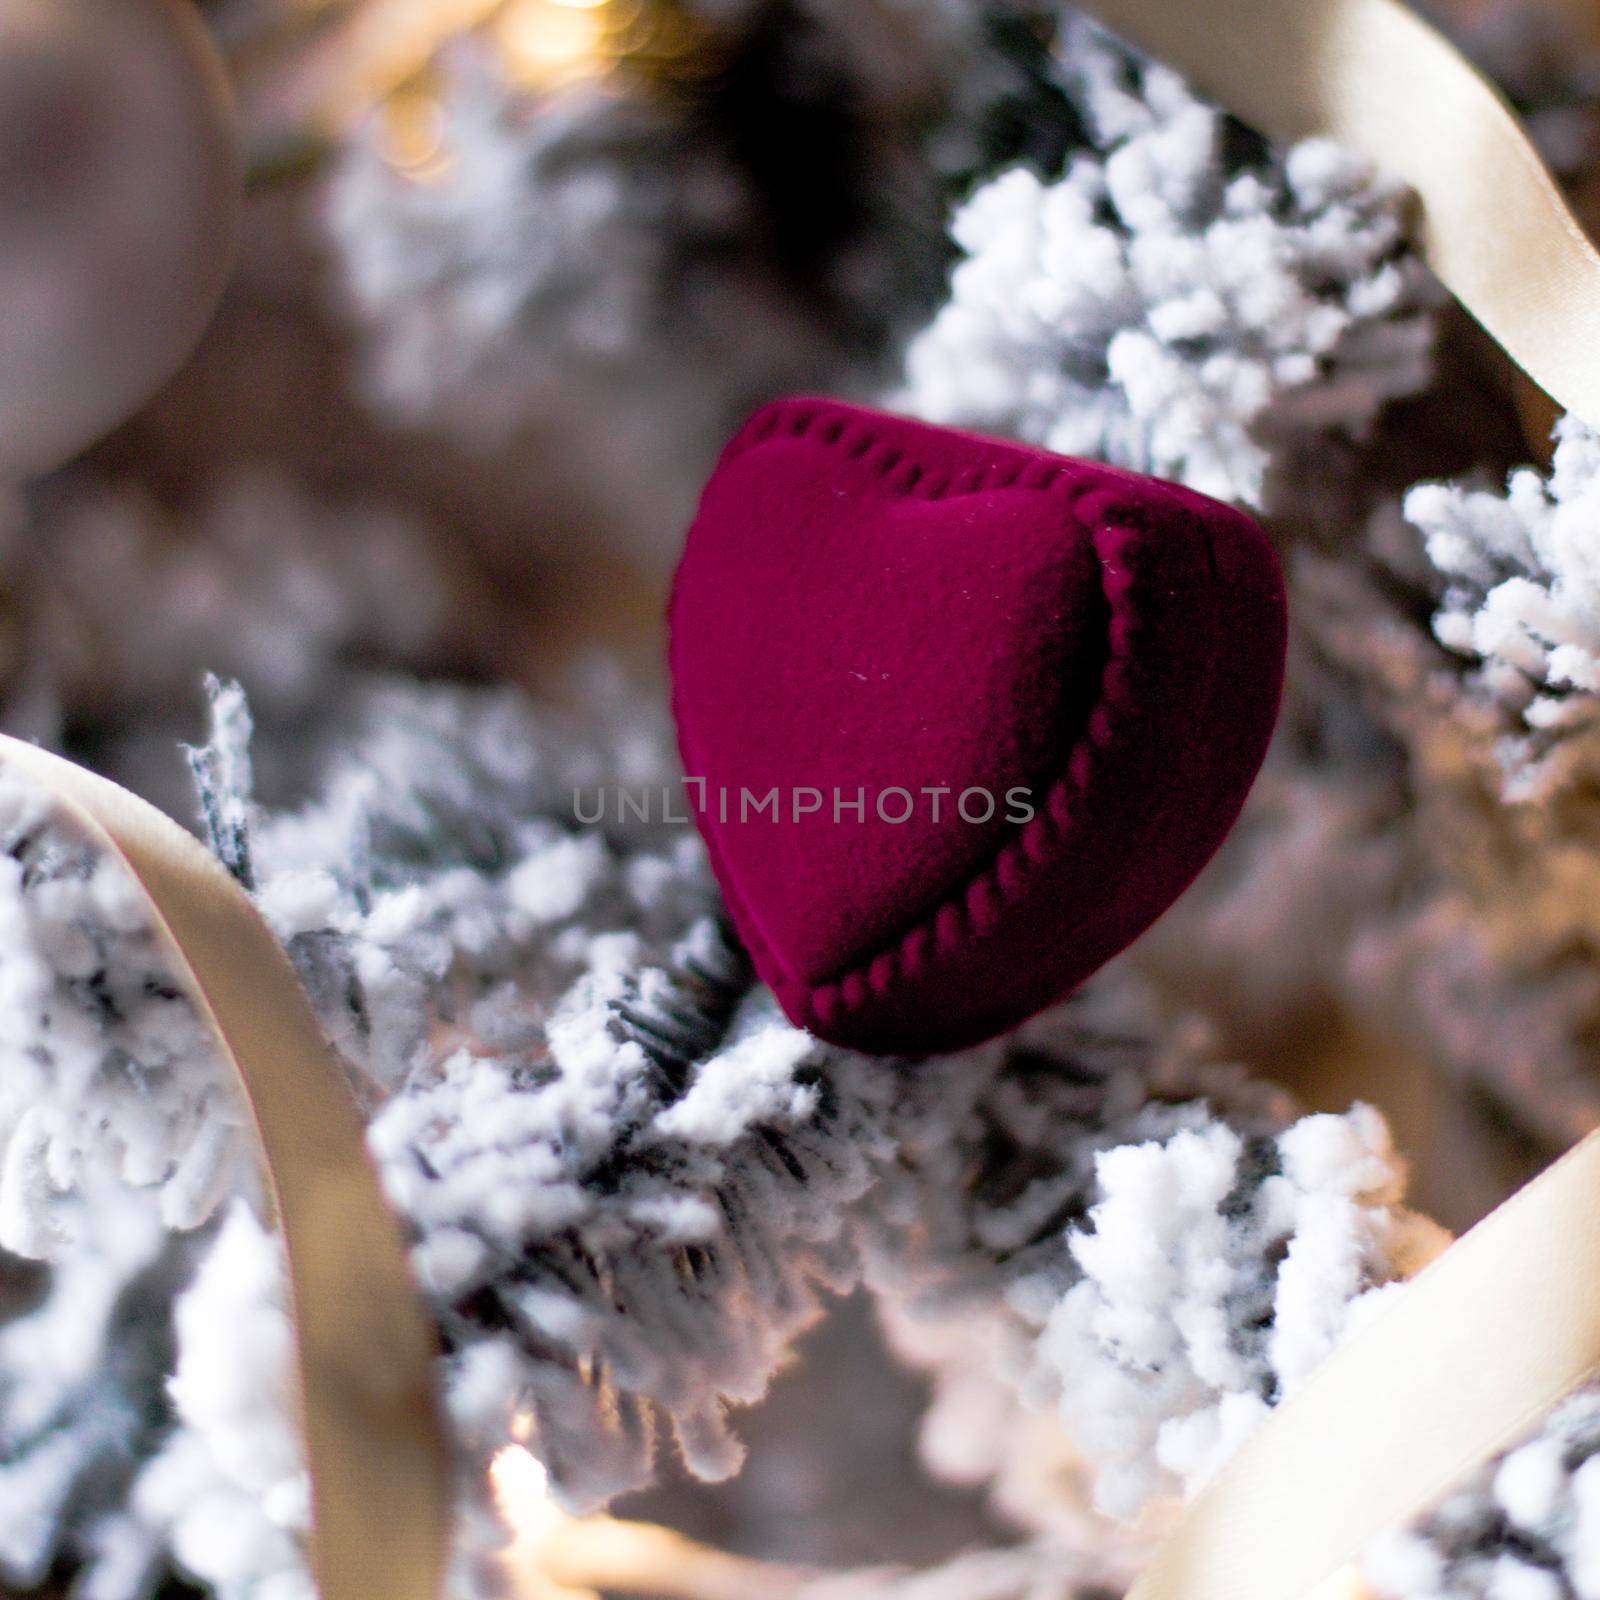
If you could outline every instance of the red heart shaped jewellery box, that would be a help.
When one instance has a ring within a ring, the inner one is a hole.
[[[1266,535],[1242,513],[1167,482],[828,401],[786,400],[763,408],[728,445],[705,489],[676,578],[670,613],[674,707],[691,801],[733,922],[757,969],[793,1020],[835,1043],[884,1054],[946,1051],[1000,1033],[1066,994],[1145,929],[1196,876],[1234,824],[1270,739],[1282,684],[1286,626],[1282,579]]]

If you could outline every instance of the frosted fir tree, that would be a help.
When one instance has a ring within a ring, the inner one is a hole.
[[[1588,779],[1597,758],[1595,727],[1600,694],[1600,557],[1593,532],[1600,513],[1600,442],[1589,428],[1568,416],[1558,424],[1554,462],[1548,479],[1528,468],[1512,474],[1504,496],[1450,485],[1419,485],[1405,497],[1404,515],[1423,534],[1427,558],[1446,586],[1433,631],[1446,647],[1475,665],[1466,685],[1474,700],[1505,713],[1513,725],[1496,750],[1505,772],[1505,796],[1513,803],[1545,800]]]
[[[906,384],[892,402],[932,421],[968,426],[1174,478],[1215,496],[1257,508],[1264,503],[1270,455],[1300,434],[1363,433],[1385,401],[1423,388],[1429,373],[1426,275],[1407,247],[1402,192],[1332,145],[1317,141],[1270,152],[1192,92],[1175,72],[1128,51],[1089,21],[1068,16],[1059,45],[1062,80],[1083,127],[1059,174],[1016,166],[980,188],[956,213],[951,230],[962,255],[952,274],[950,300],[908,350]]]
[[[1295,549],[1289,571],[1303,637],[1284,730],[1231,856],[1191,910],[1214,937],[1290,990],[1313,981],[1344,990],[1364,1013],[1383,1016],[1448,1070],[1485,1089],[1555,1147],[1585,1132],[1600,1109],[1591,1061],[1600,1026],[1594,855],[1600,827],[1591,778],[1595,763],[1591,557],[1595,454],[1589,431],[1564,421],[1551,474],[1518,468],[1503,495],[1474,484],[1421,484],[1376,512],[1363,540],[1346,552]],[[1319,973],[1288,972],[1270,948],[1307,902],[1322,903],[1341,931]]]
[[[1386,399],[1425,392],[1430,298],[1394,192],[1327,146],[1265,150],[1162,69],[1069,18],[1053,73],[1014,76],[986,30],[1016,7],[829,5],[805,5],[841,83],[864,85],[867,181],[857,190],[805,145],[811,183],[908,205],[831,234],[788,180],[770,192],[663,100],[537,96],[464,56],[439,88],[446,167],[406,175],[372,123],[257,228],[288,256],[303,232],[332,238],[368,408],[317,409],[315,437],[217,439],[211,390],[169,414],[159,465],[129,470],[132,444],[19,501],[3,565],[25,647],[7,693],[8,724],[58,739],[142,784],[172,770],[173,700],[208,666],[245,679],[261,730],[230,689],[196,766],[207,836],[282,937],[347,1065],[440,1338],[462,1520],[452,1594],[494,1593],[502,1540],[538,1583],[606,1522],[593,1511],[679,1455],[707,1479],[738,1470],[750,1404],[836,1287],[863,1283],[933,1392],[922,1445],[933,1471],[987,1491],[1013,1540],[921,1571],[746,1571],[743,1592],[821,1600],[1083,1600],[1125,1587],[1148,1545],[1091,1513],[1189,1493],[1442,1236],[1403,1205],[1401,1165],[1374,1113],[1308,1118],[1227,1068],[1167,1004],[1148,948],[1015,1037],[910,1070],[825,1048],[787,1025],[727,937],[698,847],[681,831],[579,825],[575,788],[671,782],[665,724],[648,694],[610,692],[565,720],[512,692],[359,678],[358,661],[411,670],[438,648],[457,513],[482,492],[502,518],[544,477],[609,479],[649,447],[655,542],[731,408],[795,381],[875,384],[902,317],[934,314],[943,192],[973,176],[952,300],[915,344],[901,401],[928,415],[1103,454],[1267,507],[1290,552],[1299,645],[1284,737],[1226,860],[1169,925],[1191,992],[1202,959],[1248,950],[1214,991],[1230,1011],[1279,1018],[1324,989],[1408,1019],[1436,1054],[1561,1139],[1596,1115],[1585,538],[1592,447],[1570,426],[1556,478],[1498,498],[1431,490],[1374,524],[1318,501],[1312,457],[1343,463]],[[6,1257],[0,1345],[0,1503],[0,1572],[32,1584],[60,1557],[87,1600],[132,1600],[174,1573],[232,1600],[304,1600],[305,1484],[292,1425],[279,1245],[257,1216],[239,1113],[118,874],[31,791],[0,787],[1,1229],[45,1268]],[[1592,1395],[1580,1397],[1458,1500],[1370,1559],[1369,1578],[1400,1600],[1504,1600],[1593,1593]],[[827,308],[800,294],[763,237],[774,192]],[[473,453],[454,481],[388,471],[433,434]],[[1052,106],[1036,144],[983,126],[1018,87]],[[328,481],[369,477],[384,466],[380,512],[326,504]],[[931,66],[929,93],[903,91],[904,25]],[[540,440],[558,408],[603,459]],[[174,517],[172,484],[240,483]],[[257,262],[249,315],[293,296]],[[1361,506],[1396,498],[1362,457]],[[1324,517],[1320,555],[1281,506]],[[372,452],[371,418],[409,428]],[[302,392],[305,370],[277,370],[272,392]],[[714,7],[742,38],[753,11]],[[527,1493],[496,1496],[507,1461]]]
[[[987,107],[1026,94],[1026,69],[991,37],[1027,39],[1031,58],[1044,53],[1006,8],[986,4],[841,6],[826,0],[772,6],[741,4],[675,7],[704,64],[664,83],[650,60],[600,46],[575,83],[546,85],[481,40],[459,41],[439,62],[433,148],[421,166],[397,162],[389,123],[373,116],[338,153],[325,182],[321,216],[339,268],[339,300],[358,328],[367,393],[390,419],[442,428],[479,455],[563,424],[578,397],[610,415],[609,469],[621,454],[687,503],[700,468],[743,415],[776,392],[860,383],[890,370],[892,339],[936,297],[942,267],[944,191],[987,154]],[[675,8],[642,7],[640,25]],[[582,454],[594,443],[574,436],[566,448]]]
[[[744,404],[785,347],[801,362],[811,361],[814,342],[751,262],[739,266],[754,201],[742,176],[725,157],[694,143],[664,107],[595,92],[569,91],[548,105],[520,88],[483,52],[465,50],[450,67],[441,107],[442,169],[435,181],[422,181],[392,163],[378,124],[349,145],[329,183],[325,214],[350,308],[374,330],[368,360],[373,398],[405,418],[436,418],[482,450],[556,406],[567,384],[668,381],[669,336],[691,339],[722,371],[728,394],[699,427],[725,427],[724,407]],[[711,339],[711,318],[742,297],[747,338],[734,345]],[[703,381],[688,388],[698,397],[716,391]]]
[[[609,479],[645,527],[629,549],[662,565],[715,450],[751,409],[783,392],[828,389],[866,393],[891,379],[903,337],[937,305],[949,250],[944,228],[949,197],[1019,152],[1060,150],[1073,120],[1055,78],[1047,7],[1004,0],[687,3],[648,1],[633,12],[636,34],[664,27],[685,47],[667,63],[604,37],[555,82],[484,31],[452,42],[419,72],[412,119],[424,128],[419,154],[380,107],[338,146],[318,187],[318,222],[337,268],[328,303],[354,333],[361,388],[383,422],[432,430],[510,472],[530,447],[559,455],[563,471]],[[605,417],[604,437],[570,426],[574,413]]]
[[[201,668],[248,681],[262,723],[296,723],[351,664],[377,659],[415,670],[436,659],[461,605],[459,563],[440,545],[432,516],[423,508],[399,506],[391,493],[316,493],[280,467],[256,461],[209,465],[180,504],[126,473],[84,471],[40,494],[0,546],[13,606],[2,641],[14,659],[6,684],[6,726],[13,732],[58,743],[64,722],[94,724],[140,788],[181,776],[174,743],[192,731],[186,714]]]
[[[1009,1040],[919,1067],[917,1074],[824,1047],[787,1024],[717,930],[714,902],[693,836],[655,828],[623,838],[574,828],[567,785],[619,770],[671,772],[645,724],[608,749],[549,730],[505,694],[385,690],[322,799],[280,818],[252,815],[241,701],[221,693],[217,740],[197,763],[217,848],[253,881],[358,1078],[390,1090],[369,1134],[390,1192],[414,1232],[413,1263],[446,1344],[442,1375],[462,1457],[463,1535],[458,1582],[474,1593],[499,1538],[484,1489],[489,1463],[512,1442],[534,1453],[568,1506],[592,1507],[649,1477],[658,1415],[695,1471],[721,1477],[740,1463],[726,1408],[757,1399],[795,1335],[820,1312],[819,1290],[860,1280],[937,1325],[998,1316],[1029,1394],[1052,1404],[1094,1471],[1102,1503],[1125,1513],[1154,1493],[1202,1481],[1275,1399],[1298,1384],[1374,1290],[1439,1247],[1438,1231],[1397,1209],[1399,1171],[1371,1112],[1287,1123],[1282,1101],[1213,1066],[1115,973]],[[236,1202],[171,1316],[178,1343],[170,1412],[120,1504],[63,1513],[46,1537],[98,1559],[91,1593],[114,1600],[114,1576],[160,1557],[232,1597],[305,1593],[294,1540],[306,1503],[288,1404],[285,1312],[275,1243]],[[27,1217],[53,1219],[125,1143],[119,1136],[48,1180],[26,1162],[14,1181]],[[139,929],[111,924],[94,933],[96,990],[126,992],[120,961],[148,970]],[[130,1180],[169,1184],[184,1120],[154,1118]],[[92,915],[29,877],[12,894],[46,948],[59,906],[81,927]],[[158,1105],[207,1067],[154,1056],[145,1079]],[[49,1031],[49,1013],[17,1013],[19,1044]],[[242,1325],[257,1330],[247,1351],[220,1333]]]
[[[18,1284],[15,1272],[6,1272],[8,1292],[0,1327],[0,1494],[8,1511],[0,1532],[0,1578],[26,1590],[43,1583],[56,1562],[65,1530],[94,1539],[94,1524],[123,1504],[135,1475],[170,1425],[164,1389],[177,1349],[171,1321],[173,1299],[193,1272],[196,1246],[169,1233],[152,1198],[96,1170],[61,1208],[73,1222],[70,1249],[57,1236],[57,1259],[41,1284]],[[158,1542],[142,1537],[105,1552],[112,1588],[139,1594],[162,1559]]]
[[[1377,1593],[1386,1600],[1423,1594],[1448,1596],[1450,1600],[1553,1600],[1566,1594],[1589,1600],[1600,1594],[1600,1391],[1591,1386],[1561,1403],[1527,1439],[1480,1470],[1413,1528],[1386,1536],[1371,1550],[1365,1570]]]

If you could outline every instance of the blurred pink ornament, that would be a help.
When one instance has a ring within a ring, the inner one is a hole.
[[[0,0],[0,478],[20,478],[55,466],[120,422],[176,369],[209,320],[233,259],[242,183],[231,98],[221,62],[190,0]]]

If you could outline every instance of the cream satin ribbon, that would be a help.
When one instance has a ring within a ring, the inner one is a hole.
[[[1420,243],[1439,278],[1521,367],[1560,405],[1600,428],[1600,259],[1503,98],[1447,41],[1397,0],[1088,0],[1088,7],[1121,35],[1182,72],[1195,86],[1263,133],[1284,140],[1320,135],[1337,140],[1412,187],[1420,201]]]
[[[439,1600],[448,1541],[449,1457],[434,1386],[435,1337],[411,1281],[400,1227],[386,1204],[343,1073],[283,950],[242,889],[203,846],[163,814],[113,783],[25,743],[0,735],[0,762],[42,785],[88,834],[123,861],[139,885],[185,989],[237,1077],[254,1120],[285,1244],[296,1334],[303,1434],[312,1487],[313,1523],[310,1557],[321,1600]]]

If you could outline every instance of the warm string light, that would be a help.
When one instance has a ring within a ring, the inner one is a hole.
[[[562,1511],[551,1494],[546,1469],[524,1445],[513,1443],[499,1451],[488,1468],[492,1493],[513,1537],[502,1558],[518,1600],[603,1600],[604,1596],[647,1596],[660,1600],[801,1600],[812,1575],[794,1568],[737,1557],[703,1546],[665,1527],[598,1516],[574,1518]]]
[[[436,95],[423,89],[406,89],[390,97],[383,109],[383,135],[385,156],[395,169],[416,182],[433,182],[445,176],[451,168],[451,160],[445,145],[445,119],[442,105]]]
[[[514,80],[538,89],[554,89],[590,79],[611,66],[609,13],[616,8],[612,0],[593,0],[589,3],[575,3],[571,0],[510,0],[494,19],[490,30]]]
[[[510,81],[533,97],[601,81],[625,65],[643,79],[660,85],[681,84],[708,70],[713,61],[706,30],[678,0],[373,0],[347,11],[341,0],[299,0],[327,27],[328,39],[314,54],[295,98],[307,106],[310,121],[326,135],[338,138],[369,115],[380,117],[384,149],[395,170],[418,182],[437,181],[451,166],[437,72],[438,59],[454,41],[471,36],[488,46]]]
[[[321,120],[334,131],[346,129],[424,77],[431,64],[450,41],[478,30],[502,8],[507,0],[373,0],[359,8],[331,46],[320,73]]]

